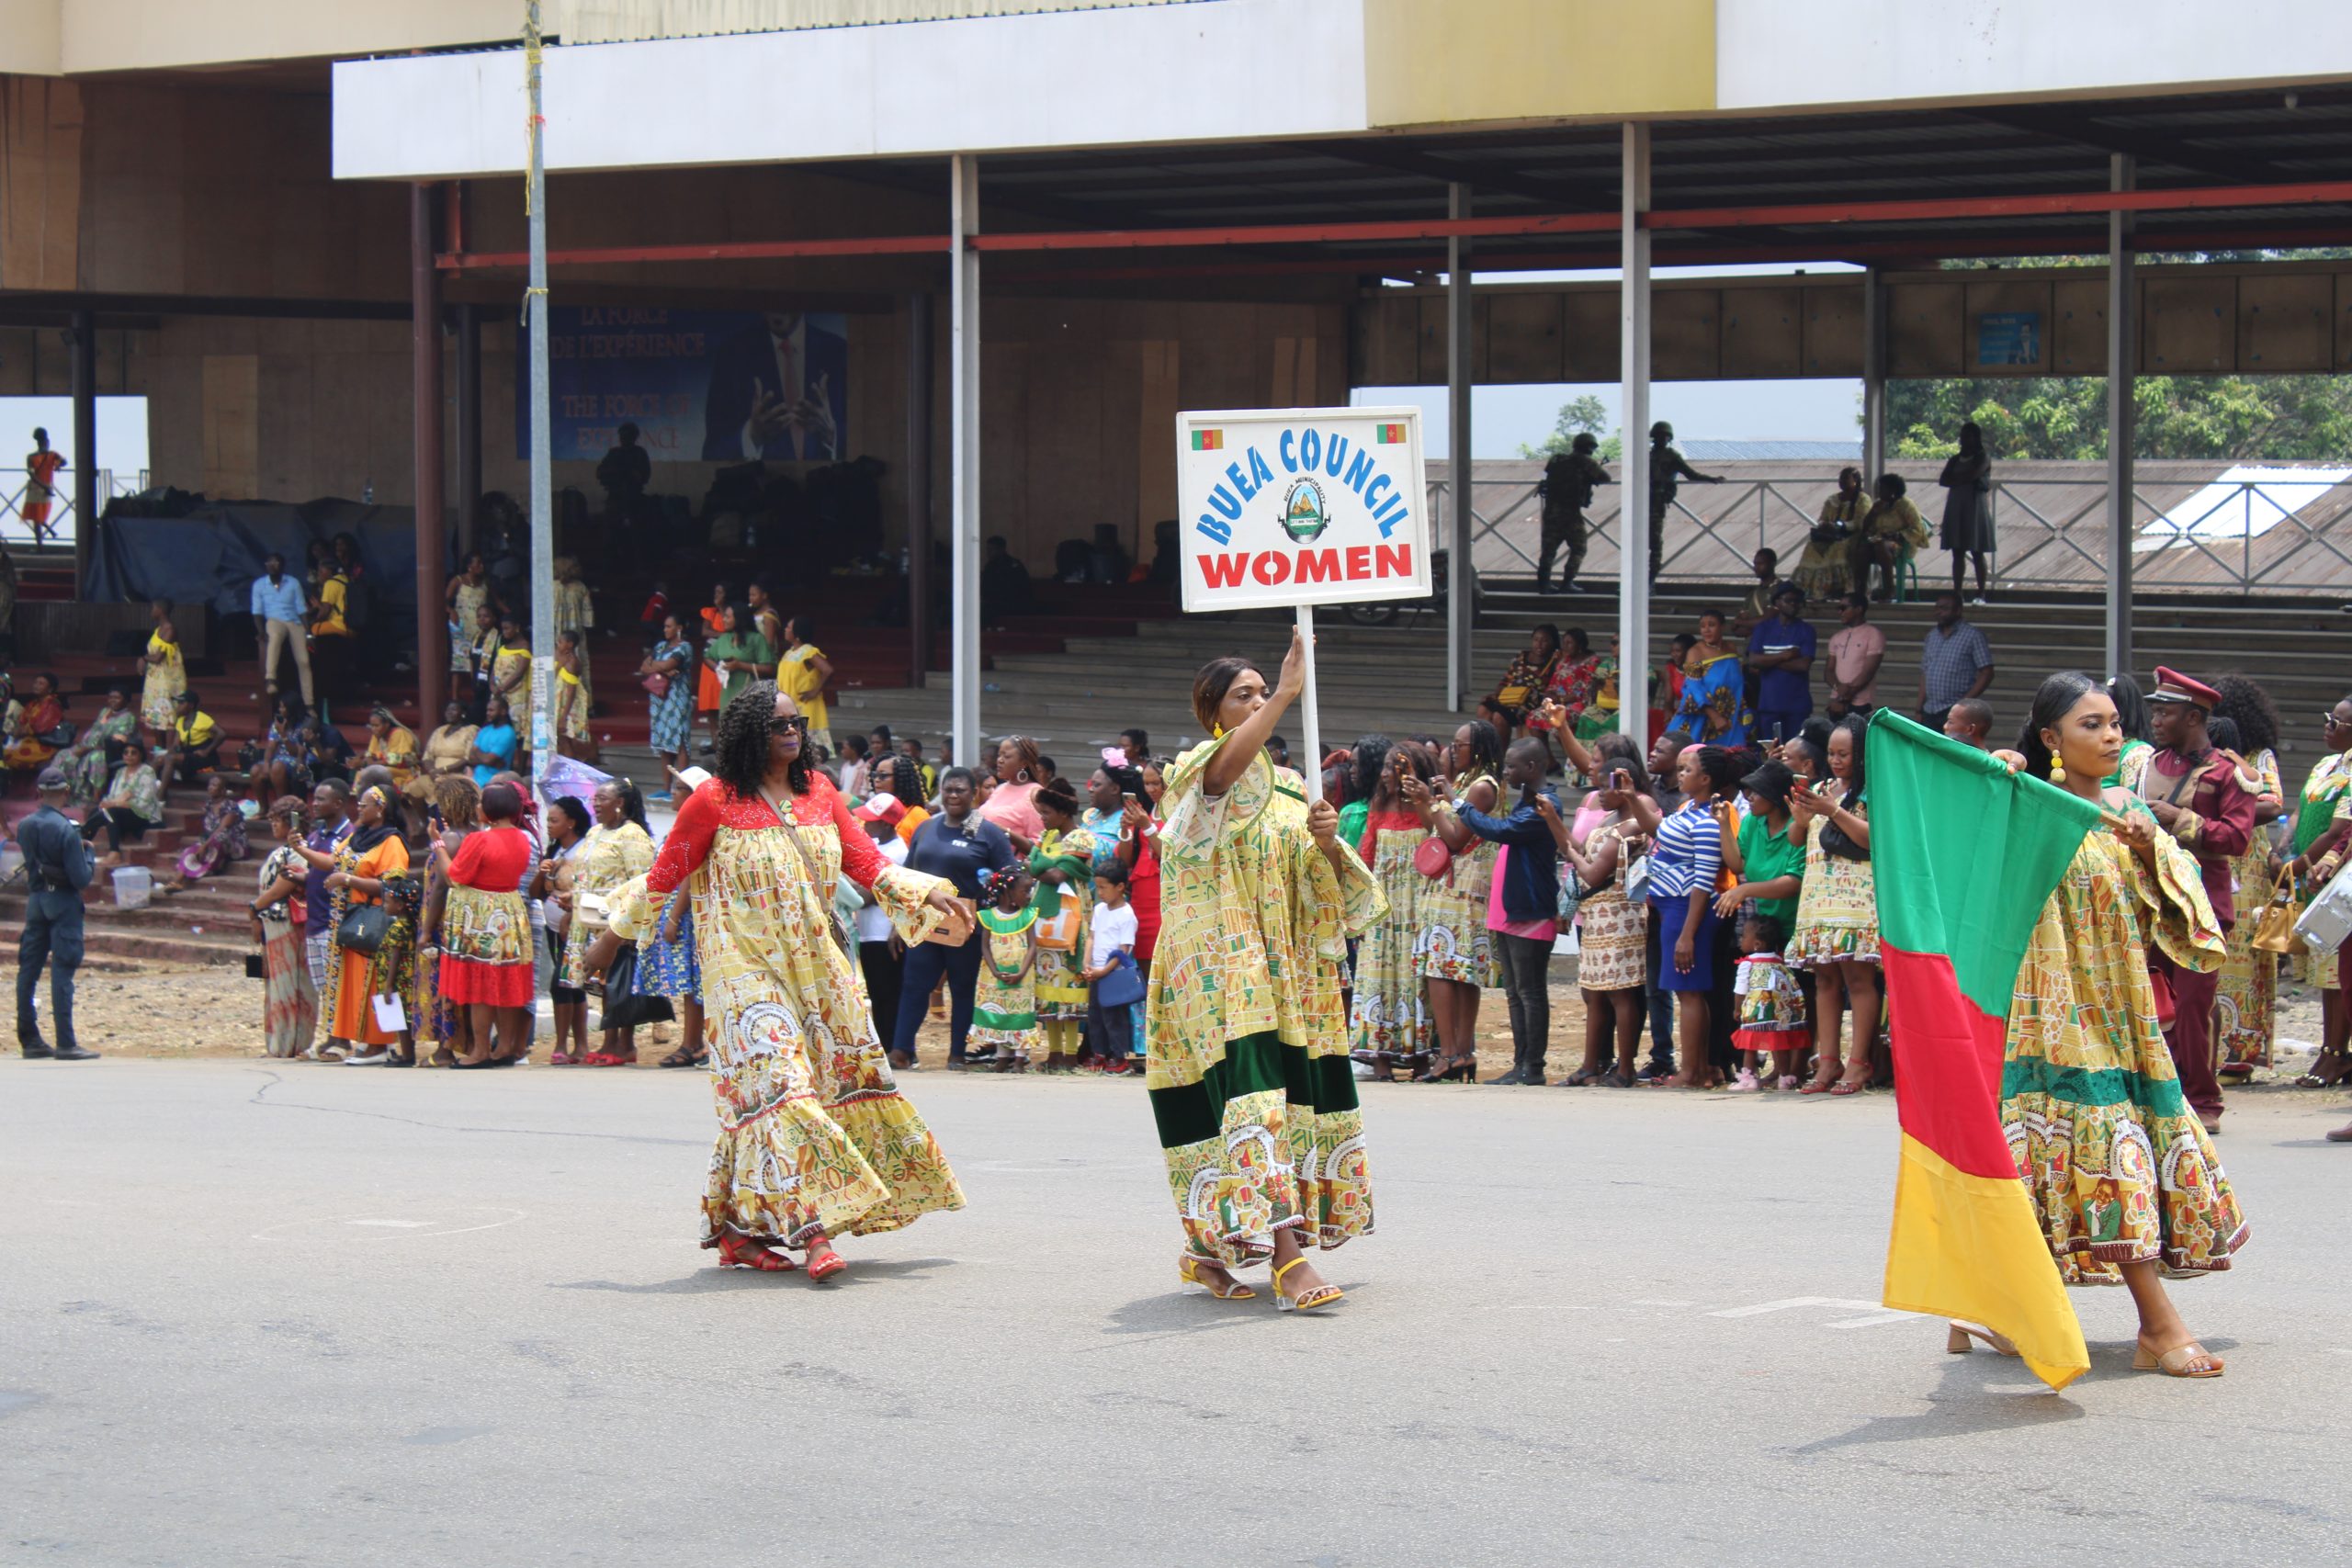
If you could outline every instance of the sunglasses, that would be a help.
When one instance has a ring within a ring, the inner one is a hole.
[[[795,716],[773,718],[770,722],[771,732],[778,734],[792,733],[805,735],[808,728],[808,719],[804,716]]]

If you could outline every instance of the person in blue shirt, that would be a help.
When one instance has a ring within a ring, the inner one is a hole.
[[[273,552],[264,559],[264,574],[253,581],[249,605],[262,655],[266,693],[274,698],[279,690],[277,676],[280,646],[290,648],[305,707],[312,705],[315,700],[307,634],[313,604],[302,581],[287,573],[283,554]]]
[[[1808,673],[1817,648],[1815,629],[1802,618],[1804,593],[1792,583],[1784,582],[1773,592],[1773,613],[1757,626],[1748,637],[1747,667],[1757,679],[1756,718],[1749,733],[1759,742],[1781,740],[1798,734],[1814,709]]]
[[[1506,992],[1514,1044],[1514,1067],[1491,1082],[1543,1086],[1551,1015],[1547,972],[1556,933],[1559,889],[1557,845],[1538,805],[1551,758],[1545,741],[1521,738],[1506,750],[1501,779],[1506,790],[1517,790],[1517,800],[1507,814],[1490,815],[1465,805],[1457,807],[1458,819],[1476,836],[1504,846],[1498,881],[1501,925],[1492,916],[1488,920]]]
[[[62,809],[70,792],[70,780],[62,769],[51,765],[37,776],[40,807],[18,824],[15,839],[24,856],[28,891],[19,943],[16,993],[17,1038],[26,1059],[88,1060],[100,1055],[79,1046],[74,1026],[74,976],[85,952],[83,890],[90,885],[95,868],[87,842]],[[55,1046],[42,1040],[34,1009],[34,994],[44,966],[50,970]]]
[[[950,880],[958,898],[976,900],[982,897],[981,872],[1006,870],[1017,864],[1012,841],[1002,829],[974,812],[977,776],[967,768],[952,768],[940,777],[940,813],[926,819],[908,841],[907,867]],[[914,1066],[916,1037],[934,991],[944,977],[950,992],[950,1068],[963,1070],[985,942],[971,939],[956,947],[928,942],[906,950],[899,1009],[892,1032],[889,1056],[892,1066],[904,1070]]]
[[[517,748],[517,735],[504,697],[493,695],[487,700],[484,722],[475,735],[471,757],[475,781],[479,786],[488,786],[500,772],[513,768]]]

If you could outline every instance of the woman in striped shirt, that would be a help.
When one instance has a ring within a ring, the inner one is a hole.
[[[1658,989],[1678,995],[1678,1030],[1681,1067],[1666,1081],[1674,1087],[1712,1088],[1720,1081],[1710,1053],[1710,1003],[1715,982],[1714,897],[1721,867],[1722,819],[1729,811],[1741,770],[1734,752],[1718,746],[1686,747],[1679,760],[1679,775],[1686,804],[1658,824],[1654,836],[1647,896],[1659,920]]]

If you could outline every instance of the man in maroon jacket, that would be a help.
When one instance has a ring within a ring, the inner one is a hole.
[[[2148,760],[2139,789],[2155,818],[2197,859],[2214,914],[2224,932],[2234,923],[2231,859],[2245,852],[2255,833],[2255,797],[2239,784],[2234,765],[2209,744],[2208,716],[2221,698],[2212,688],[2165,667],[2157,668],[2155,688],[2148,694],[2155,751]],[[2151,948],[2151,968],[2170,982],[2177,1015],[2167,1038],[2184,1096],[2209,1133],[2217,1131],[2224,1103],[2214,1058],[2212,1022],[2219,973],[2188,971]]]

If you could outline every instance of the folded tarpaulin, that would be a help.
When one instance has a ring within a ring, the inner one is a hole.
[[[174,517],[144,514],[134,498],[109,505],[92,541],[85,596],[93,603],[133,603],[160,598],[180,604],[202,604],[225,615],[249,612],[251,583],[261,574],[263,558],[274,552],[284,555],[289,572],[300,576],[307,569],[310,545],[348,533],[357,541],[370,626],[401,640],[413,628],[416,600],[413,514],[409,507],[376,506],[334,499],[294,504],[256,502],[206,502]]]

